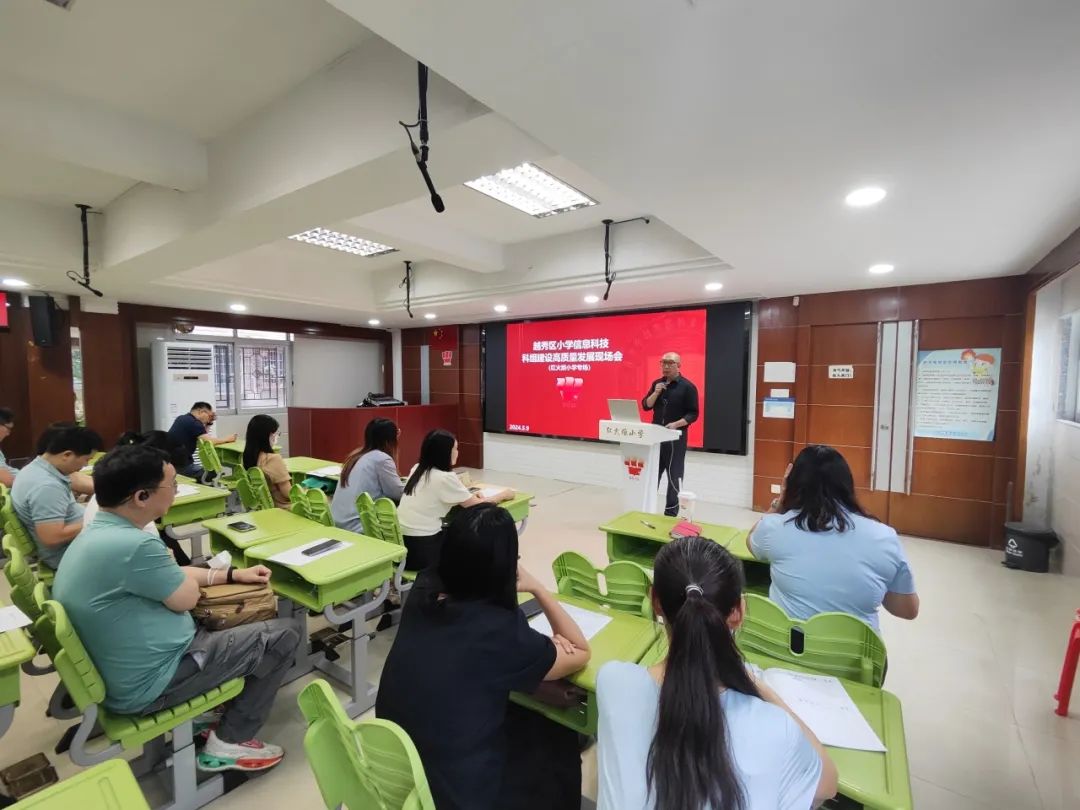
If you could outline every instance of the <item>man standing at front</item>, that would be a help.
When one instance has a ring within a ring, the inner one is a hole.
[[[698,391],[693,383],[681,375],[681,358],[677,353],[667,352],[661,359],[662,376],[653,383],[649,392],[642,401],[644,409],[653,413],[652,423],[681,431],[680,439],[660,444],[660,478],[666,472],[668,476],[665,515],[676,516],[678,507],[678,493],[684,474],[688,432],[688,426],[698,419]]]

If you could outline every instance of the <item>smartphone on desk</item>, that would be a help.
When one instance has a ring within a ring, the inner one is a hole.
[[[239,532],[247,532],[256,529],[256,526],[244,521],[235,521],[226,525],[227,527]]]
[[[527,620],[542,613],[542,609],[538,601],[534,598],[530,598],[519,605],[519,609],[523,612]]]
[[[303,550],[301,553],[306,556],[314,556],[325,553],[342,545],[341,541],[331,539],[322,543]]]

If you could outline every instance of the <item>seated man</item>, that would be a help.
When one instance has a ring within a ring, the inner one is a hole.
[[[15,428],[15,415],[10,408],[0,408],[0,442],[7,438]],[[18,471],[9,464],[3,450],[0,448],[0,483],[9,488],[15,483],[15,476]]]
[[[265,566],[224,571],[178,566],[157,537],[140,528],[164,515],[175,498],[176,470],[162,451],[146,446],[117,447],[97,463],[93,474],[100,512],[73,543],[56,576],[52,595],[63,605],[106,684],[105,707],[122,715],[152,714],[191,699],[235,677],[246,677],[244,689],[228,706],[200,754],[197,767],[207,771],[268,769],[283,759],[282,748],[253,739],[267,717],[284,674],[292,663],[300,635],[293,624],[280,618],[212,633],[196,626],[189,612],[197,603],[201,586],[223,582],[265,583],[271,574]]]
[[[35,542],[39,561],[51,569],[56,569],[69,544],[81,530],[83,510],[76,502],[69,477],[84,467],[94,453],[102,449],[102,439],[93,430],[70,423],[62,423],[49,426],[39,441],[39,455],[19,472],[11,491],[12,503],[15,511]]]
[[[180,474],[194,478],[201,478],[204,472],[200,463],[194,458],[199,440],[209,441],[215,445],[236,441],[236,434],[221,438],[210,436],[206,429],[216,421],[216,414],[212,405],[207,402],[200,401],[194,403],[189,413],[177,416],[168,432],[169,440],[183,449],[189,462],[187,466],[179,470]]]

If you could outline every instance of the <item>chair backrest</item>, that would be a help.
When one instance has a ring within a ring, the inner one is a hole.
[[[0,516],[3,520],[5,534],[11,535],[16,547],[23,553],[24,557],[30,557],[36,555],[36,547],[32,539],[16,513],[10,496],[0,508]]]
[[[357,512],[365,535],[379,539],[385,540],[378,516],[375,509],[375,503],[369,492],[361,492],[356,499]]]
[[[307,489],[306,495],[309,519],[320,523],[326,526],[333,526],[334,522],[332,517],[330,501],[325,491],[321,489]]]
[[[218,455],[215,447],[211,441],[203,440],[196,441],[197,454],[200,464],[204,470],[209,473],[221,474],[223,470],[222,464]]]
[[[601,572],[597,570],[587,558],[575,552],[569,551],[559,555],[551,566],[561,594],[575,596],[620,611],[653,619],[653,613],[649,594],[651,583],[647,574],[636,564],[626,561],[617,561],[610,564]],[[602,591],[599,579],[602,572],[606,586]]]
[[[883,640],[871,626],[855,616],[836,612],[820,613],[804,621],[790,618],[782,609],[766,597],[748,592],[746,596],[747,608],[743,623],[736,635],[738,646],[745,652],[757,652],[777,660],[794,664],[816,672],[880,687],[884,679],[887,651]],[[801,643],[802,652],[793,650]]]
[[[274,508],[274,502],[267,482],[264,474],[261,469],[254,467],[246,470],[246,477],[258,509],[270,509]]]
[[[242,504],[247,510],[252,511],[260,509],[259,501],[256,497],[248,480],[245,476],[242,475],[236,479],[236,491]]]
[[[298,702],[308,724],[304,739],[305,751],[327,808],[335,808],[343,805],[352,808],[375,808],[379,810],[434,810],[434,805],[420,759],[410,739],[400,727],[383,719],[359,722],[348,719],[330,685],[318,678],[306,686],[299,695]]]
[[[84,712],[89,705],[101,703],[105,696],[105,683],[78,636],[63,607],[59,602],[47,598],[46,586],[40,582],[35,590],[35,599],[42,614],[34,625],[35,635],[42,640],[47,651],[56,650],[51,655],[55,667],[66,689],[79,710]]]
[[[14,543],[11,535],[5,535],[3,539],[3,547],[8,557],[7,561],[4,566],[4,573],[10,587],[11,601],[33,621],[36,621],[41,614],[34,597],[34,590],[38,583],[36,574],[20,550]]]
[[[391,499],[385,497],[374,500],[374,509],[383,541],[404,547],[404,541],[397,513],[397,507]]]

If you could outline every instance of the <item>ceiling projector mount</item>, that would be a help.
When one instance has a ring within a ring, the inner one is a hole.
[[[80,209],[81,215],[83,258],[83,268],[81,277],[75,271],[69,270],[66,275],[72,281],[97,296],[102,297],[103,293],[90,285],[89,254],[88,215],[91,206],[84,204],[75,204]]]

